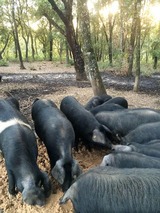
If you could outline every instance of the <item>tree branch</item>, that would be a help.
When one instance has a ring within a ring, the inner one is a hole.
[[[64,30],[52,19],[51,19],[47,13],[43,13],[43,14],[48,20],[60,33],[66,37],[66,35],[65,30]]]
[[[66,26],[66,16],[64,14],[58,7],[54,0],[48,0],[52,7],[52,8],[58,15],[61,19]]]

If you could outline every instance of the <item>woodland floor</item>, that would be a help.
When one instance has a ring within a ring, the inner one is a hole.
[[[67,67],[61,64],[57,64],[49,62],[39,62],[37,63],[25,63],[26,70],[20,70],[18,64],[11,64],[7,67],[0,67],[0,75],[2,75],[2,80],[0,83],[0,98],[6,97],[9,93],[16,97],[19,101],[21,110],[28,119],[33,128],[33,123],[31,117],[31,105],[36,97],[45,98],[53,100],[58,106],[63,98],[68,95],[73,95],[84,105],[93,95],[92,89],[89,82],[86,81],[82,82],[76,82],[74,68],[72,67]],[[128,101],[130,108],[139,107],[148,107],[158,109],[160,109],[160,72],[156,73],[149,77],[142,77],[141,80],[140,89],[139,93],[132,92],[134,79],[133,77],[129,78],[121,75],[116,75],[115,71],[107,71],[102,72],[102,79],[107,89],[107,93],[113,97],[120,96],[125,97]],[[42,207],[34,206],[30,206],[22,202],[21,194],[20,193],[14,198],[9,198],[8,193],[8,180],[6,170],[4,164],[4,159],[0,158],[0,213],[63,213],[72,212],[72,206],[70,202],[63,206],[59,206],[59,199],[63,194],[58,184],[53,179],[53,193],[47,201],[46,205]],[[77,152],[73,151],[73,154],[79,163],[84,172],[90,168],[98,165],[107,151],[105,150],[94,150],[90,153],[83,147]],[[39,167],[43,170],[49,173],[50,169],[47,153],[43,144],[38,143],[39,152],[38,161]]]

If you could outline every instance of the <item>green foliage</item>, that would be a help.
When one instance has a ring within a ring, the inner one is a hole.
[[[148,77],[152,75],[155,71],[155,69],[153,69],[153,65],[151,63],[145,64],[147,63],[142,63],[141,66],[141,75],[145,76],[149,76]]]
[[[111,70],[115,70],[115,72],[118,68],[118,66],[110,66],[109,61],[103,61],[105,62],[100,61],[99,63],[98,61],[98,66],[100,71]]]
[[[100,61],[99,63],[98,61],[98,66],[100,71],[103,71],[107,69],[109,65],[109,63],[108,62],[104,62]]]
[[[25,53],[26,49],[23,37],[25,38],[29,37],[29,41],[28,45],[29,51],[28,61],[39,60],[43,60],[45,55],[46,59],[48,59],[49,51],[49,43],[53,38],[53,61],[57,61],[60,60],[65,61],[65,37],[52,24],[52,29],[50,33],[49,28],[49,21],[44,16],[44,12],[61,27],[65,31],[64,25],[56,13],[52,9],[51,5],[48,0],[35,0],[31,1],[21,0],[16,1],[16,19],[18,26],[18,32],[22,49],[22,53],[25,61]],[[107,35],[109,38],[109,23],[108,14],[101,13],[102,8],[103,9],[115,0],[106,1],[104,0],[96,0],[95,7],[90,13],[90,21],[91,37],[93,46],[100,70],[109,69],[122,70],[127,70],[128,62],[128,56],[131,31],[132,19],[134,12],[134,5],[136,1],[128,0],[123,0],[119,1],[121,12],[120,14],[120,9],[115,15],[115,24],[113,30],[112,40],[113,50],[113,66],[109,67],[108,56],[108,46]],[[150,12],[150,7],[159,0],[155,0],[146,2],[142,1],[141,30],[141,71],[142,75],[150,75],[153,71],[153,59],[156,55],[160,60],[160,28],[159,23],[154,22],[154,17],[151,17]],[[5,50],[2,54],[3,57],[13,61],[17,61],[15,53],[15,45],[12,27],[11,4],[12,1],[6,0],[0,0],[0,53],[7,43],[7,46]],[[64,13],[64,1],[55,0],[60,10]],[[122,54],[121,45],[121,30],[123,31],[124,41],[124,51]],[[73,18],[77,17],[76,5],[77,1],[74,1]],[[32,57],[31,44],[31,34],[33,38],[33,45],[35,53],[34,57]],[[7,61],[2,59],[0,62],[0,66],[7,66]],[[77,37],[81,43],[81,37],[77,32]],[[37,25],[35,28],[31,25],[37,21]],[[148,3],[149,7],[146,11],[147,4]],[[7,42],[8,34],[9,36],[9,41]]]
[[[3,49],[3,48],[7,42],[9,37],[10,32],[7,27],[6,27],[2,25],[0,25],[0,50]]]
[[[4,66],[9,66],[9,62],[4,59],[1,59],[0,61],[0,65],[1,67]]]
[[[154,40],[151,45],[151,51],[150,51],[153,57],[157,57],[160,58],[160,38],[158,38]]]

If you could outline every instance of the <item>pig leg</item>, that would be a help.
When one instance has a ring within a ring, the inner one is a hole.
[[[47,174],[46,173],[41,171],[41,177],[42,185],[44,189],[45,197],[49,197],[50,196],[52,187],[51,188],[51,183]]]
[[[65,177],[64,183],[62,185],[62,191],[65,192],[66,192],[69,187],[70,187],[71,183],[71,177],[69,178],[68,176],[67,180]]]
[[[65,172],[65,176],[64,183],[62,185],[62,190],[63,192],[67,191],[67,190],[70,186],[72,184],[73,180],[77,178],[82,172],[76,160],[73,160],[68,164],[69,168],[67,168],[67,163],[65,166],[64,164]]]
[[[80,141],[80,140],[79,136],[75,135],[75,140],[73,145],[72,146],[77,153],[79,150],[79,146],[78,148]]]
[[[9,171],[8,172],[8,178],[9,186],[8,190],[11,195],[16,195],[17,193],[17,191],[15,189],[15,182],[13,174]]]
[[[74,179],[78,177],[82,172],[76,160],[73,160],[72,163],[72,178]]]

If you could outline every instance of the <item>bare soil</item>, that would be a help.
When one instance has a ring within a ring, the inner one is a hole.
[[[65,65],[48,62],[39,62],[37,63],[25,63],[26,70],[20,70],[18,64],[11,63],[8,67],[0,67],[0,75],[2,75],[2,80],[0,83],[0,98],[3,98],[10,94],[16,97],[19,101],[21,110],[28,119],[32,127],[34,128],[31,116],[31,105],[36,97],[51,99],[59,106],[62,99],[68,95],[74,95],[83,105],[93,96],[93,92],[90,83],[86,81],[84,82],[75,82],[75,72],[73,67],[66,67]],[[160,109],[160,73],[156,73],[150,77],[141,77],[140,93],[135,93],[132,91],[133,87],[134,77],[130,78],[122,75],[118,75],[114,72],[108,71],[106,70],[101,73],[105,85],[107,90],[107,93],[113,97],[120,96],[125,97],[128,101],[130,108],[141,107],[148,107],[156,109]],[[34,206],[30,206],[22,202],[22,198],[20,193],[14,198],[9,197],[8,192],[8,179],[4,163],[4,159],[0,157],[0,212],[11,213],[63,213],[72,212],[72,206],[70,202],[63,206],[59,206],[59,199],[63,194],[59,185],[55,182],[51,176],[50,177],[53,184],[53,194],[48,199],[46,205],[42,207]],[[106,150],[94,150],[90,153],[82,146],[78,152],[73,151],[73,154],[79,163],[83,171],[85,171],[92,167],[97,166],[101,161],[103,157],[107,152]],[[38,163],[39,167],[50,175],[50,168],[48,157],[44,145],[37,141],[39,150]]]

